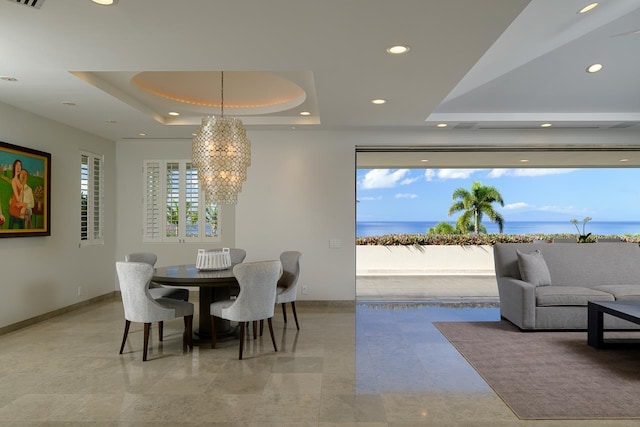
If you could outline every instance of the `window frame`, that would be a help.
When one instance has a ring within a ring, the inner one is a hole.
[[[80,227],[79,247],[104,244],[104,155],[81,150],[80,155]],[[86,194],[86,202],[82,199]],[[96,164],[98,169],[96,172]],[[86,207],[82,205],[86,203]]]
[[[169,188],[168,167],[173,164],[177,164],[178,178],[178,184],[175,188],[175,193],[177,197],[177,212],[185,212],[188,202],[187,188],[188,182],[193,186],[193,173],[197,174],[190,158],[179,160],[143,160],[142,233],[142,239],[144,243],[180,243],[203,242],[221,242],[221,217],[220,206],[217,206],[216,213],[217,220],[216,233],[208,237],[202,230],[206,230],[206,206],[204,194],[201,189],[197,188],[197,225],[198,235],[187,236],[187,220],[180,221],[182,216],[178,216],[177,236],[167,236],[167,227],[171,224],[168,220],[168,210]],[[196,175],[196,185],[198,185]]]

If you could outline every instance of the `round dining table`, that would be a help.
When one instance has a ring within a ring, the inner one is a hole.
[[[200,339],[211,339],[210,304],[215,301],[228,300],[233,293],[237,293],[239,286],[233,272],[233,266],[223,270],[198,270],[194,264],[156,267],[151,281],[167,286],[190,287],[199,287],[199,328],[196,333]],[[216,318],[217,339],[233,336],[234,332],[228,320]]]

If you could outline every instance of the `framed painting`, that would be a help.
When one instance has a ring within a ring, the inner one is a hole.
[[[51,154],[28,148],[0,142],[0,238],[7,237],[19,237],[50,236],[50,180]]]

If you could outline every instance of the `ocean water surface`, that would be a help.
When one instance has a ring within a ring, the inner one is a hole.
[[[357,221],[356,226],[356,237],[366,237],[389,234],[424,234],[438,223],[438,221],[377,221],[365,222]],[[513,221],[504,223],[503,234],[578,234],[575,226],[568,221]],[[613,235],[640,234],[640,222],[608,221],[591,221],[586,224],[585,232],[597,235]],[[498,228],[496,224],[483,221],[488,233],[498,233]],[[579,223],[580,231],[583,224]]]

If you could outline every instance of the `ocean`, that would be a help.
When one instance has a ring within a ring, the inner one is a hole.
[[[432,227],[436,225],[439,221],[374,221],[370,222],[356,222],[356,237],[365,237],[389,234],[425,234]],[[504,223],[503,234],[578,234],[574,225],[568,221],[513,221]],[[586,223],[586,232],[596,235],[611,235],[640,234],[640,222],[596,221]],[[488,233],[498,233],[498,228],[496,224],[483,221]],[[582,222],[577,225],[582,229]]]

